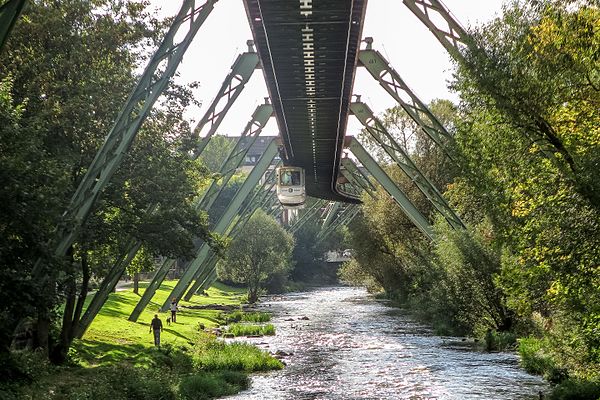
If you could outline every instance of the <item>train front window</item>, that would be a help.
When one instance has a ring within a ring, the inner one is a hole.
[[[281,173],[280,180],[280,185],[283,186],[299,186],[301,183],[301,172],[299,171],[294,171],[286,170]]]

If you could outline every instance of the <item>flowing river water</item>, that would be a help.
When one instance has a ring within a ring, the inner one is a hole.
[[[541,378],[530,375],[519,368],[517,356],[511,353],[487,353],[474,350],[458,338],[434,336],[429,328],[414,321],[401,310],[387,306],[371,297],[363,289],[344,287],[331,287],[273,297],[262,303],[260,307],[272,313],[272,322],[276,327],[276,336],[245,339],[272,353],[285,352],[283,359],[287,366],[280,371],[252,375],[252,384],[250,389],[228,398],[235,399],[437,399],[539,399],[539,391],[545,392],[548,388]]]

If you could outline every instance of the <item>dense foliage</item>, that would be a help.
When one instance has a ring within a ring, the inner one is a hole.
[[[27,316],[36,321],[34,345],[47,349],[52,360],[58,363],[64,361],[83,309],[83,304],[91,281],[102,280],[108,269],[122,256],[131,238],[142,242],[142,250],[128,271],[132,273],[148,266],[154,256],[185,257],[191,255],[194,236],[210,240],[206,216],[194,212],[191,203],[206,172],[199,162],[192,161],[181,149],[190,144],[190,128],[183,118],[184,109],[194,101],[189,88],[174,85],[164,94],[138,134],[137,140],[101,197],[66,259],[53,259],[50,243],[60,218],[136,81],[139,67],[156,47],[168,23],[157,20],[146,11],[147,3],[110,0],[89,2],[40,0],[30,2],[0,56],[0,203],[0,313],[3,322],[0,327],[0,353],[6,354],[17,324]],[[39,257],[42,261],[44,283],[32,279],[32,267]],[[147,212],[157,204],[161,204],[151,215]]]
[[[260,291],[264,286],[266,282],[280,276],[287,277],[291,266],[291,255],[294,243],[292,236],[286,231],[271,217],[261,210],[257,210],[245,226],[244,232],[233,239],[227,250],[225,259],[219,262],[217,266],[217,271],[219,278],[243,284],[248,288],[248,301],[253,304],[258,298]]]
[[[364,212],[349,231],[356,257],[341,271],[345,280],[375,283],[432,322],[440,332],[474,334],[483,337],[491,331],[512,331],[531,339],[520,342],[529,365],[539,365],[555,382],[570,377],[589,380],[600,379],[600,177],[598,170],[600,160],[600,10],[593,1],[521,1],[506,5],[502,16],[471,32],[473,41],[464,51],[465,61],[458,64],[453,85],[462,102],[454,109],[446,103],[445,114],[439,114],[440,101],[430,105],[454,135],[455,143],[450,143],[456,168],[445,168],[438,153],[428,154],[430,141],[393,108],[384,115],[385,123],[460,214],[468,229],[456,232],[441,218],[437,218],[406,176],[390,165],[388,171],[423,213],[434,219],[436,242],[428,244],[393,201],[380,188],[376,199],[365,198]]]

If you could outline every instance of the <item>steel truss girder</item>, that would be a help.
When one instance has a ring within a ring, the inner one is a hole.
[[[464,229],[464,225],[461,220],[448,204],[442,195],[420,170],[412,160],[407,153],[395,140],[380,121],[375,117],[370,109],[365,103],[359,102],[354,102],[349,106],[352,112],[376,141],[413,182],[432,204],[437,211],[441,213],[453,229]]]
[[[405,194],[392,180],[369,154],[355,137],[350,137],[349,145],[348,147],[360,162],[398,204],[407,216],[421,231],[426,237],[432,240],[434,239],[434,232],[432,227],[429,222]]]
[[[451,158],[449,145],[454,140],[452,136],[439,121],[423,102],[417,97],[384,57],[377,51],[371,48],[372,38],[366,38],[367,44],[367,48],[359,52],[358,58],[361,63],[379,84],[395,99],[402,108],[439,147]]]
[[[271,141],[256,165],[250,173],[231,201],[228,207],[217,223],[213,231],[218,234],[223,234],[237,213],[243,202],[267,169],[272,160],[277,153],[277,147],[275,141]],[[196,255],[189,265],[171,293],[167,298],[161,309],[166,310],[173,296],[179,301],[209,254],[209,246],[203,241],[196,250]],[[163,275],[159,276],[157,272],[151,283],[154,291],[148,292],[148,288],[129,317],[129,321],[136,321],[141,313],[153,297],[155,291],[162,283],[166,275],[166,270]]]
[[[326,201],[322,199],[317,199],[309,208],[305,210],[301,217],[296,220],[296,222],[288,226],[288,231],[292,233],[296,232],[307,222],[312,219],[316,215],[318,214],[321,208]]]
[[[220,170],[219,177],[213,180],[208,188],[196,203],[195,207],[197,211],[210,209],[212,205],[231,178],[244,161],[246,155],[266,125],[273,113],[273,108],[271,104],[266,103],[258,106],[252,115],[251,119],[246,126],[240,137],[226,159],[221,165]]]
[[[341,170],[344,177],[351,183],[355,186],[364,190],[370,197],[375,198],[376,189],[370,181],[367,176],[364,175],[356,165],[350,158],[344,157],[341,161],[342,166],[345,168]]]
[[[259,64],[258,54],[254,50],[252,46],[252,41],[248,41],[248,51],[239,55],[232,66],[231,70],[225,79],[216,96],[200,121],[193,130],[193,136],[199,140],[195,151],[196,157],[202,152],[218,128],[227,113],[235,101],[239,96],[255,70]],[[200,137],[202,129],[209,123],[209,129],[203,137]]]
[[[0,51],[1,51],[9,36],[14,26],[18,20],[22,11],[27,3],[27,0],[8,0],[0,6]]]
[[[231,237],[235,237],[240,229],[246,224],[257,208],[262,207],[269,203],[269,198],[275,198],[274,193],[272,189],[275,184],[274,175],[275,177],[275,169],[272,169],[267,175],[260,189],[255,192],[251,199],[239,213],[239,217],[230,228],[227,234]],[[194,278],[195,282],[190,288],[184,296],[184,300],[189,301],[195,293],[197,293],[202,286],[210,272],[210,270],[215,268],[219,257],[213,252],[205,262],[200,267]]]
[[[360,211],[360,207],[356,204],[348,204],[337,216],[334,221],[329,224],[322,229],[317,235],[316,242],[319,243],[324,240],[341,226],[346,225],[352,221]]]
[[[217,223],[213,231],[218,234],[224,234],[238,212],[244,201],[248,196],[267,170],[272,161],[278,152],[275,140],[272,140],[269,144],[257,163],[236,193],[226,210]],[[203,243],[196,252],[196,256],[175,286],[163,305],[161,309],[165,311],[168,307],[172,298],[180,299],[189,286],[194,276],[208,255],[210,250],[207,244]]]
[[[443,4],[438,0],[403,0],[404,5],[411,10],[427,27],[434,35],[448,52],[456,59],[462,62],[464,58],[460,51],[470,42],[470,37],[465,30],[453,17]],[[440,18],[448,25],[442,26]],[[439,25],[434,21],[440,21]]]
[[[321,230],[326,229],[336,218],[339,210],[341,206],[341,202],[330,202],[328,205],[326,215],[321,226]]]
[[[59,257],[64,256],[77,237],[82,226],[86,221],[97,199],[116,171],[157,99],[168,85],[190,43],[212,10],[217,0],[207,0],[205,4],[196,9],[194,0],[185,0],[179,12],[161,44],[150,60],[144,72],[118,115],[114,124],[87,171],[71,200],[68,208],[61,217],[61,223],[57,230],[54,248],[54,254]],[[34,270],[34,277],[40,276],[42,263],[39,259]],[[176,35],[180,38],[182,32],[186,32],[180,42],[175,41]]]

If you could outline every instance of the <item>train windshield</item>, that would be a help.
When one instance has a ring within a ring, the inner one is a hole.
[[[301,171],[297,170],[284,170],[280,175],[280,186],[297,186],[301,185]]]

